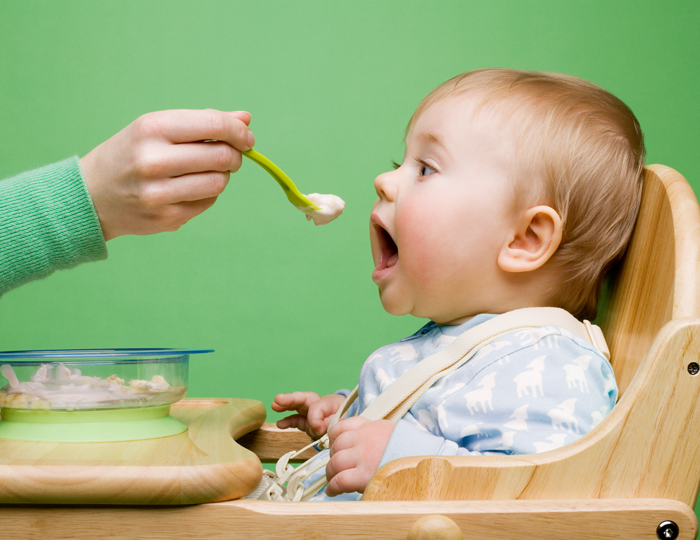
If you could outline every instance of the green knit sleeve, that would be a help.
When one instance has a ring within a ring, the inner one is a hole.
[[[48,276],[56,270],[70,268],[84,262],[99,260],[107,257],[107,252],[99,221],[84,181],[77,156],[64,161],[0,181],[0,295],[26,282]]]

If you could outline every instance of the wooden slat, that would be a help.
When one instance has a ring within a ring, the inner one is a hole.
[[[497,503],[480,501],[460,502],[407,502],[269,503],[257,501],[236,501],[185,507],[166,508],[45,507],[41,508],[0,507],[0,528],[4,540],[66,540],[71,539],[138,540],[142,539],[217,540],[306,540],[310,539],[405,540],[413,524],[423,516],[435,514],[446,516],[459,526],[466,540],[481,540],[495,538],[502,540],[540,540],[544,538],[574,540],[657,540],[656,529],[661,521],[672,520],[680,527],[679,540],[692,540],[697,533],[697,522],[691,509],[682,503],[666,500],[637,499],[631,500],[587,501],[505,501]]]
[[[311,443],[310,437],[304,432],[293,428],[284,430],[277,428],[275,424],[271,423],[265,423],[261,428],[246,435],[237,441],[240,445],[252,451],[263,461],[273,461],[279,459],[283,455],[291,451],[300,449]],[[297,461],[306,460],[317,454],[316,450],[310,449],[302,453]]]

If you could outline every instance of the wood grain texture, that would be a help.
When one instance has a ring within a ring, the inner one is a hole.
[[[610,309],[616,311],[606,320],[616,373],[629,383],[618,404],[596,429],[573,443],[557,450],[540,454],[513,456],[413,457],[390,462],[377,472],[365,492],[364,500],[519,500],[652,498],[675,499],[693,508],[696,502],[700,477],[700,438],[696,435],[700,414],[700,375],[692,376],[687,365],[700,359],[700,297],[696,278],[700,270],[700,211],[694,194],[682,177],[668,168],[653,167],[647,170],[642,209],[632,244],[618,275]]]
[[[434,514],[422,517],[413,524],[407,536],[407,540],[463,540],[463,535],[460,528],[454,521],[447,517],[439,514]]]
[[[656,528],[661,521],[672,520],[680,527],[679,540],[691,540],[697,535],[697,523],[692,510],[682,503],[666,500],[631,499],[603,501],[506,501],[495,503],[486,501],[360,502],[277,503],[257,501],[234,501],[183,507],[0,507],[0,528],[4,540],[95,540],[162,540],[279,540],[339,539],[368,540],[405,540],[416,521],[425,516],[437,514],[447,517],[458,526],[466,540],[481,540],[495,538],[502,540],[540,540],[544,538],[574,540],[656,540]]]
[[[292,428],[283,430],[278,428],[272,423],[265,423],[260,429],[253,431],[242,437],[237,441],[240,445],[252,451],[263,461],[270,461],[277,460],[285,454],[293,450],[298,450],[306,446],[311,443],[311,439],[305,432]],[[316,455],[317,451],[313,449],[309,449],[302,453],[299,458],[292,461],[304,461]]]
[[[188,426],[187,431],[175,436],[137,441],[98,443],[50,443],[0,439],[0,503],[123,504],[186,504],[233,499],[245,495],[257,485],[262,473],[260,462],[254,454],[237,444],[234,438],[257,428],[263,423],[266,411],[259,401],[239,399],[191,400],[185,399],[171,406],[171,415]]]
[[[698,276],[700,265],[700,210],[692,189],[681,175],[672,169],[658,164],[646,168],[642,204],[632,240],[624,259],[611,283],[611,294],[606,311],[601,315],[601,325],[611,350],[612,362],[621,396],[627,388],[660,328],[671,319],[700,316],[700,300]]]

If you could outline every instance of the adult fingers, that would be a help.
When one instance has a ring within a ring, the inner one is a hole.
[[[210,208],[216,201],[217,197],[211,197],[198,200],[179,202],[168,206],[171,208],[175,208],[178,217],[174,219],[177,223],[170,230],[176,230],[193,218]]]
[[[227,114],[235,118],[237,118],[249,126],[251,121],[251,115],[249,112],[245,111],[226,111],[226,115]]]
[[[176,178],[170,178],[149,182],[143,186],[141,194],[142,200],[147,204],[153,207],[171,205],[186,202],[193,202],[216,197],[222,193],[228,183],[230,175],[228,172],[206,172],[181,176]],[[197,207],[189,205],[170,209],[173,213],[180,212],[184,214],[190,214],[190,218],[197,214],[192,214],[188,211]]]
[[[185,143],[174,145],[169,145],[159,148],[157,153],[153,152],[146,154],[143,158],[142,172],[145,176],[154,178],[179,176],[192,173],[211,171],[225,172],[226,171],[235,172],[241,167],[242,157],[241,152],[226,143],[216,142]]]
[[[363,476],[360,470],[354,468],[346,470],[340,472],[331,478],[328,483],[326,489],[326,493],[330,496],[335,496],[344,493],[358,491],[363,492],[366,484],[363,480]]]
[[[135,127],[147,138],[164,138],[174,144],[210,140],[217,140],[226,142],[241,151],[250,149],[254,144],[255,140],[246,123],[237,117],[215,109],[197,110],[180,109],[145,114],[135,121]]]

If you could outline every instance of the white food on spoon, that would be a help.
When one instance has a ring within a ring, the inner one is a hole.
[[[338,217],[343,211],[346,203],[338,196],[330,194],[323,194],[313,193],[305,196],[320,209],[316,210],[311,207],[295,206],[300,210],[305,213],[308,221],[313,220],[316,226],[329,223]]]

